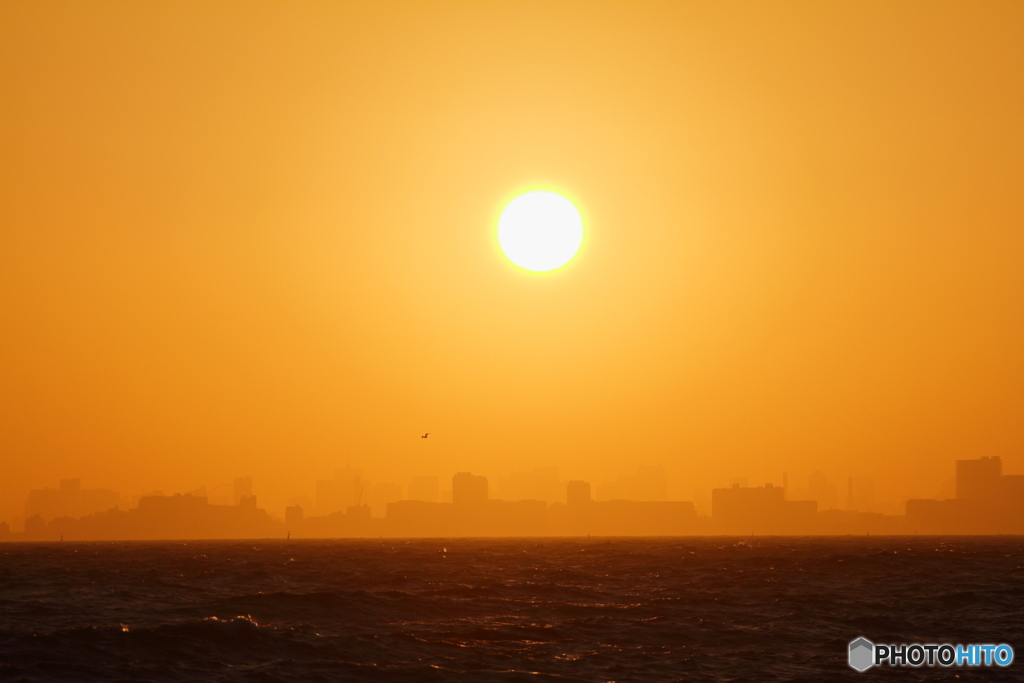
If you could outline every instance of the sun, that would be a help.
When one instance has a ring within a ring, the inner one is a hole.
[[[499,244],[507,259],[520,268],[534,272],[548,272],[563,266],[573,259],[578,252],[582,243],[584,232],[582,217],[573,202],[559,193],[548,190],[534,190],[518,195],[506,204],[498,220],[497,235]]]

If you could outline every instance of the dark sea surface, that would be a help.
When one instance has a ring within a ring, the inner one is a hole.
[[[1024,539],[1020,538],[868,538],[502,539],[0,544],[0,681],[638,681],[1024,680]],[[860,675],[846,665],[848,642],[861,635],[877,643],[1010,643],[1018,659],[1008,668],[874,668]]]

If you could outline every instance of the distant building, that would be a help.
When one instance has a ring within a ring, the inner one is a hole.
[[[44,521],[60,517],[78,517],[108,510],[120,504],[121,498],[117,492],[104,489],[82,489],[78,478],[61,480],[58,489],[48,488],[29,491],[25,504],[25,517],[40,516]]]
[[[371,506],[367,504],[357,504],[359,505],[349,506],[346,511],[346,516],[351,520],[358,522],[368,522],[372,519]]]
[[[467,472],[462,472],[454,475],[452,481],[452,502],[458,506],[480,506],[485,505],[489,497],[487,477],[474,475]]]
[[[786,501],[783,487],[767,484],[763,487],[744,487],[734,484],[731,488],[712,489],[712,519],[718,530],[728,533],[808,533],[812,530],[818,510],[817,501]]]
[[[304,517],[304,512],[302,507],[298,505],[293,505],[286,507],[285,516],[286,529],[291,531],[301,527]]]
[[[784,490],[766,483],[765,487],[742,487],[738,484],[733,484],[729,489],[712,489],[712,516],[715,521],[728,527],[751,528],[762,525],[765,519],[779,517],[784,501]]]
[[[973,460],[956,460],[956,498],[962,500],[985,500],[997,492],[1002,474],[1002,462],[1000,456],[991,456]]]
[[[241,496],[237,506],[210,505],[207,498],[198,496],[177,494],[172,496],[145,496],[140,498],[138,508],[128,512],[129,537],[152,538],[250,538],[277,535],[277,526],[265,511],[257,508],[255,495]]]
[[[566,492],[566,500],[568,505],[573,506],[584,505],[592,502],[590,482],[580,481],[568,481]]]
[[[569,506],[575,506],[584,505],[592,502],[591,493],[591,487],[589,483],[584,481],[571,481],[567,483],[566,497],[566,501]]]
[[[1024,532],[1024,475],[1002,475],[1002,459],[996,455],[974,459],[956,461],[956,498],[948,500],[908,500],[906,504],[906,522],[915,532],[943,534],[1018,534]]]

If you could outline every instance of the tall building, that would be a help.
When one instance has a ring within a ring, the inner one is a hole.
[[[301,527],[304,517],[304,512],[302,507],[298,505],[293,505],[286,507],[285,516],[286,529],[290,531]]]
[[[489,499],[487,478],[483,476],[473,475],[467,472],[462,472],[454,475],[452,481],[452,501],[455,505],[464,506],[482,506]]]
[[[1000,481],[1002,474],[1002,464],[1000,456],[990,456],[972,460],[956,460],[956,499],[971,500],[987,500],[996,494],[1000,487]]]
[[[1024,528],[1024,475],[1003,475],[1001,457],[987,456],[980,459],[956,460],[956,498],[943,500],[907,500],[906,517],[912,529],[925,533],[952,534],[1019,534]]]
[[[584,505],[591,502],[591,486],[587,481],[568,481],[567,488],[567,495],[566,499],[569,506],[573,506]]]

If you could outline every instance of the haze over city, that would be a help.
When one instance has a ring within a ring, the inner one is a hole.
[[[3,246],[0,250],[0,520],[24,519],[28,493],[79,478],[82,488],[117,491],[125,508],[146,494],[199,492],[228,501],[235,477],[251,476],[260,506],[276,517],[340,468],[359,468],[368,481],[408,486],[413,477],[437,477],[442,490],[457,471],[486,475],[497,498],[504,478],[556,467],[559,481],[588,481],[600,500],[603,486],[660,466],[667,500],[700,502],[733,482],[807,489],[816,471],[833,487],[841,509],[849,479],[871,481],[875,511],[902,515],[907,498],[953,498],[955,460],[996,456],[1007,474],[1024,474],[1024,236],[1020,195],[1024,85],[1020,4],[994,2],[968,12],[960,4],[856,3],[753,5],[738,13],[719,3],[576,4],[254,4],[241,15],[229,6],[168,3],[63,5],[8,3],[0,11]],[[507,260],[494,237],[499,211],[519,191],[544,186],[563,192],[579,209],[587,234],[575,259],[551,274],[525,273]]]
[[[352,467],[335,470],[333,477],[316,481],[315,496],[293,497],[281,520],[259,507],[251,476],[234,478],[230,496],[212,495],[206,488],[170,495],[158,491],[136,498],[123,510],[124,499],[115,491],[82,488],[80,479],[61,479],[59,488],[33,489],[26,498],[24,516],[11,525],[0,520],[0,541],[204,539],[267,538],[379,538],[507,536],[520,537],[583,536],[690,536],[732,534],[791,535],[1024,534],[1024,474],[1005,474],[999,456],[956,461],[954,495],[940,499],[908,499],[896,515],[878,511],[886,505],[876,500],[873,479],[847,477],[845,495],[819,471],[812,474],[806,488],[790,488],[786,473],[782,485],[749,486],[745,479],[734,479],[729,487],[714,488],[696,501],[670,500],[662,467],[641,467],[636,474],[594,487],[584,480],[560,481],[557,468],[539,468],[499,479],[494,488],[486,476],[458,472],[444,486],[438,477],[414,476],[407,485],[370,482]]]

